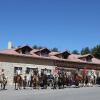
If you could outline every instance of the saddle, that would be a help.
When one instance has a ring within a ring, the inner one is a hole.
[[[18,82],[22,81],[22,78],[19,74],[16,78],[17,82]]]

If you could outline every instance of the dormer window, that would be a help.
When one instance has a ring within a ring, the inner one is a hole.
[[[66,52],[59,53],[54,56],[57,56],[58,58],[67,59],[70,54],[68,51],[64,51]]]
[[[80,59],[87,62],[91,62],[93,57],[92,55],[88,54],[84,55],[83,55],[80,57],[78,58]]]
[[[44,49],[41,49],[35,52],[34,53],[40,56],[48,57],[50,52],[51,51],[46,48],[42,48]]]
[[[91,62],[93,57],[89,56],[86,58],[86,61]]]
[[[30,54],[30,51],[33,49],[29,46],[22,46],[24,47],[20,47],[16,49],[17,52],[21,54]]]
[[[41,52],[41,56],[48,57],[48,52]]]
[[[22,54],[26,54],[26,51],[24,50],[22,50]]]
[[[70,54],[68,51],[66,51],[62,53],[62,57],[63,59],[67,59]]]

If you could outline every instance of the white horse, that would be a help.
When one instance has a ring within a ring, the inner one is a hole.
[[[96,74],[94,70],[90,70],[88,73],[88,80],[89,78],[88,86],[94,86],[92,85],[96,84],[97,75]]]
[[[3,73],[1,76],[0,74],[0,79],[1,89],[4,90],[6,86],[7,82],[7,79]]]

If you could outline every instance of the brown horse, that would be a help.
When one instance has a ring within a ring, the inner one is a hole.
[[[37,75],[33,75],[33,87],[34,89],[38,88],[39,90],[39,84],[40,86],[39,82],[40,84],[39,80],[39,76]]]
[[[21,89],[23,80],[21,76],[22,75],[15,75],[14,77],[15,89],[16,90]]]
[[[78,74],[75,74],[74,78],[75,82],[75,85],[79,87],[79,84],[82,83],[83,79],[83,77]]]

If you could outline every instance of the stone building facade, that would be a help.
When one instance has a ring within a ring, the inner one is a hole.
[[[24,46],[16,48],[12,48],[1,50],[0,51],[0,69],[4,69],[5,70],[5,74],[8,78],[8,83],[12,84],[13,80],[13,76],[15,75],[17,70],[21,70],[20,71],[22,75],[28,74],[27,75],[31,73],[31,71],[36,70],[40,73],[46,69],[48,75],[50,74],[54,74],[54,73],[57,68],[61,70],[62,69],[67,71],[76,70],[81,70],[85,67],[90,70],[96,70],[98,73],[100,70],[100,60],[99,60],[95,58],[91,55],[90,54],[84,55],[79,55],[71,54],[67,51],[61,52],[53,52],[46,48],[40,49],[34,49],[29,46]]]

